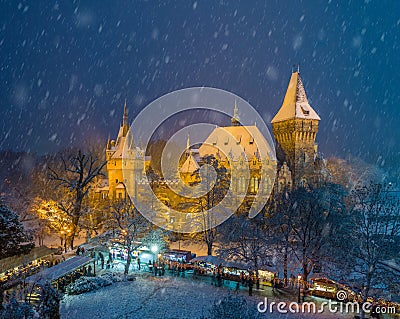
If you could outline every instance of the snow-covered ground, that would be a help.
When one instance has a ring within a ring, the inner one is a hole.
[[[61,304],[61,319],[94,318],[98,319],[107,318],[149,318],[153,319],[191,318],[195,319],[208,314],[209,310],[215,302],[235,292],[225,287],[216,287],[207,282],[198,279],[164,276],[166,277],[155,277],[148,274],[140,274],[136,281],[115,283],[111,286],[105,287],[99,290],[75,296],[66,296]],[[271,314],[267,312],[262,314],[261,318],[352,318],[353,316],[327,313],[321,314]],[[246,290],[241,290],[237,293],[246,297],[249,307],[257,308],[257,303],[264,300],[264,296],[256,295],[249,297]],[[274,295],[269,291],[268,302],[273,301]],[[276,295],[274,301],[278,301]]]

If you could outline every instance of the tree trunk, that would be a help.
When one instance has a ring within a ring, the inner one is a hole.
[[[70,241],[70,247],[72,251],[74,248],[74,236],[75,238],[74,232],[71,232]]]
[[[369,296],[369,294],[371,283],[371,275],[369,272],[367,275],[367,279],[366,284],[364,290],[363,300],[363,304],[365,304],[366,303]],[[366,315],[363,307],[362,306],[361,317],[362,319],[366,318]]]
[[[307,286],[307,283],[309,272],[307,268],[308,266],[307,262],[304,266],[303,273],[304,288],[308,287]]]
[[[207,241],[207,255],[211,255],[210,256],[212,255],[212,251],[213,243],[209,241],[208,243]]]
[[[283,265],[283,270],[284,282],[285,286],[287,286],[288,272],[288,250],[286,245],[284,250]]]
[[[70,243],[71,250],[75,249],[74,248],[74,241],[78,227],[81,214],[82,203],[84,196],[81,189],[76,189],[77,193],[75,199],[74,209],[73,210],[72,227]]]
[[[126,263],[124,273],[126,276],[129,272],[129,268],[131,263],[131,251],[130,247],[128,247],[127,254],[128,254]]]
[[[72,220],[72,229],[70,237],[70,247],[72,251],[74,248],[74,241],[78,227],[80,216],[76,214]]]

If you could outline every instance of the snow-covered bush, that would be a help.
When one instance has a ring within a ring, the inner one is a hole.
[[[234,296],[230,295],[225,297],[221,300],[217,301],[212,307],[209,312],[209,316],[203,319],[209,318],[216,319],[224,319],[228,318],[233,319],[256,319],[261,318],[255,307],[250,307],[247,303],[245,297],[241,296]]]
[[[113,273],[106,273],[99,276],[102,278],[108,280],[112,282],[119,282],[123,281],[123,274]]]
[[[14,294],[13,296],[9,302],[5,304],[4,303],[2,308],[0,305],[0,318],[5,319],[35,319],[39,318],[39,316],[36,311],[32,308],[32,306],[26,303],[20,302],[19,303],[16,299]]]
[[[115,273],[109,272],[111,273],[105,273],[97,277],[82,277],[73,283],[67,286],[66,290],[67,294],[73,295],[75,294],[79,294],[91,291],[98,289],[102,287],[111,285],[112,283],[119,282],[127,280],[128,281],[132,281],[136,278],[132,275],[127,275]]]
[[[104,276],[94,277],[87,277],[85,276],[78,279],[78,280],[71,284],[67,286],[66,290],[67,294],[73,295],[75,294],[79,294],[91,291],[96,290],[102,287],[111,285],[114,282],[108,278],[102,277]]]
[[[41,294],[40,301],[37,307],[37,311],[39,312],[41,319],[60,319],[59,308],[59,303],[61,299],[61,295],[51,285],[47,284],[41,288]]]

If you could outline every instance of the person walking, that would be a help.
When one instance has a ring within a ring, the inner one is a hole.
[[[249,276],[248,282],[249,292],[249,296],[252,296],[253,288],[253,282],[254,284],[252,276]]]
[[[222,281],[222,276],[220,271],[218,269],[217,276],[217,283],[218,287],[221,287],[223,282]]]
[[[99,255],[98,253],[100,261],[102,269],[104,269],[104,256],[101,251],[100,253],[99,251]]]
[[[141,269],[141,261],[139,257],[138,256],[137,262],[138,266],[138,270],[140,271]]]
[[[154,275],[157,276],[158,266],[156,262],[153,263],[154,271]]]

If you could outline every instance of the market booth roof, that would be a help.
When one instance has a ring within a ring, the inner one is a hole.
[[[36,247],[34,248],[27,254],[22,255],[18,256],[14,256],[6,258],[0,260],[0,273],[7,271],[7,270],[15,268],[21,266],[25,264],[28,264],[33,261],[40,258],[44,258],[53,254],[58,250],[56,249],[49,248],[45,246],[40,246],[42,247]]]
[[[89,257],[81,256],[75,256],[57,265],[50,268],[47,268],[40,272],[29,277],[25,281],[26,283],[37,284],[41,284],[50,283],[56,281],[56,280],[69,274],[93,261],[93,258]]]
[[[218,266],[219,265],[224,265],[225,262],[226,261],[221,258],[216,256],[207,255],[209,256],[200,256],[192,259],[191,262],[205,262],[213,264]]]

